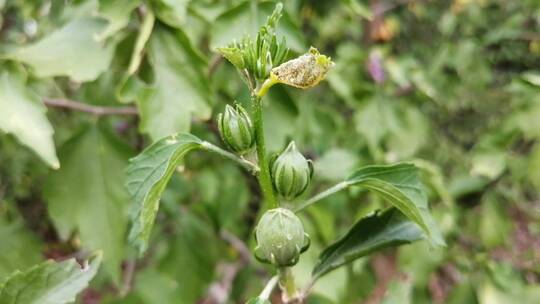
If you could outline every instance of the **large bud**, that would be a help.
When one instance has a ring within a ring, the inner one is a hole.
[[[228,146],[232,150],[239,153],[243,153],[250,149],[253,146],[255,138],[251,120],[250,120],[249,116],[242,106],[236,103],[235,108],[227,105],[223,114],[219,114],[218,119],[218,126],[220,134],[223,140]]]
[[[308,248],[310,243],[309,238],[305,232],[301,220],[291,211],[284,208],[278,208],[269,210],[263,214],[257,226],[255,233],[257,245],[255,249],[255,255],[260,261],[270,263],[278,267],[293,266],[298,262],[300,254]]]
[[[271,70],[270,81],[274,83],[281,83],[304,89],[310,88],[316,86],[325,76],[328,71],[334,64],[331,60],[331,58],[321,54],[319,52],[316,48],[311,47],[309,52],[294,59],[288,61]]]
[[[286,199],[291,200],[303,193],[309,185],[313,172],[312,162],[308,160],[298,151],[294,142],[291,142],[283,152],[275,159],[271,165],[271,172],[273,184],[276,191],[278,193]]]

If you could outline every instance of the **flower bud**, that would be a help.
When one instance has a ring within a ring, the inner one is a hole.
[[[310,243],[309,238],[305,233],[301,220],[291,211],[284,208],[277,208],[269,210],[263,214],[256,228],[255,234],[257,245],[255,249],[255,255],[260,261],[273,264],[278,267],[291,266],[295,265],[298,261],[300,254],[308,248]]]
[[[291,142],[288,146],[271,164],[271,173],[274,187],[277,193],[278,193],[286,199],[291,200],[303,193],[309,185],[313,172],[312,162],[308,160],[298,151],[294,142]]]
[[[244,153],[252,147],[254,143],[254,133],[251,121],[247,113],[242,106],[236,103],[235,108],[227,105],[223,114],[219,114],[218,119],[218,128],[223,141],[228,145],[231,150],[240,153]]]
[[[273,83],[281,83],[293,86],[298,88],[305,89],[313,87],[319,83],[325,76],[327,72],[334,64],[329,57],[320,54],[316,48],[311,47],[309,52],[294,59],[288,61],[271,70],[270,76]]]

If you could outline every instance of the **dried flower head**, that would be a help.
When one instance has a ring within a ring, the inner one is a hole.
[[[325,76],[328,71],[334,64],[330,57],[320,54],[316,48],[312,47],[307,53],[288,61],[273,69],[270,76],[273,82],[287,84],[298,88],[305,89],[316,86]]]

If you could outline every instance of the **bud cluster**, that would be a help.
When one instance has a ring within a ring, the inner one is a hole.
[[[278,3],[273,13],[268,19],[266,25],[262,26],[254,40],[249,37],[245,37],[239,42],[234,42],[230,45],[226,47],[218,48],[219,52],[237,68],[240,70],[247,70],[249,74],[258,80],[264,80],[268,78],[272,68],[282,63],[286,58],[289,50],[286,46],[286,41],[283,36],[279,41],[275,34],[275,28],[282,14],[282,4]]]

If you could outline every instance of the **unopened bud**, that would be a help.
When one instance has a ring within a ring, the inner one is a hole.
[[[298,261],[301,253],[308,249],[310,242],[309,238],[305,232],[301,221],[292,211],[284,208],[277,208],[266,211],[261,218],[257,226],[255,233],[257,245],[255,252],[256,257],[261,261],[273,264],[278,267],[291,266],[295,265]]]
[[[228,145],[231,150],[239,153],[243,153],[250,149],[253,146],[255,138],[251,120],[250,120],[249,116],[242,106],[236,103],[235,108],[228,105],[226,107],[224,113],[218,116],[218,128],[223,141]]]
[[[313,172],[313,167],[311,161],[306,159],[297,149],[295,143],[291,142],[288,146],[275,160],[271,165],[271,173],[274,187],[277,193],[278,193],[286,199],[291,200],[303,193],[309,185]]]

